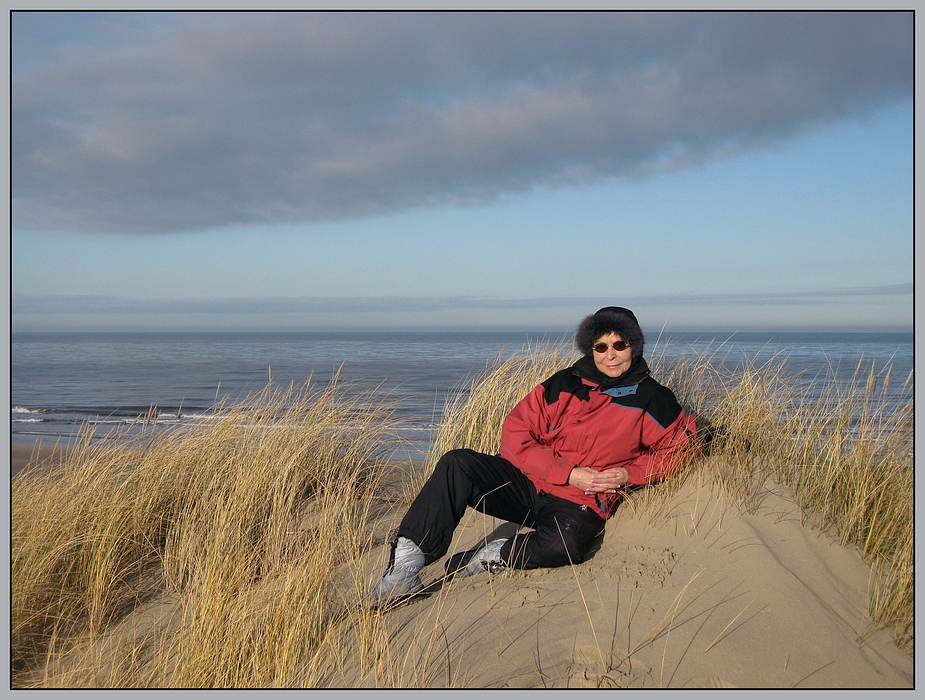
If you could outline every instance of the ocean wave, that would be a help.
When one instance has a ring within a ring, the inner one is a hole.
[[[424,425],[402,425],[398,428],[401,432],[410,433],[428,433],[436,431],[440,426],[437,424],[426,424]]]

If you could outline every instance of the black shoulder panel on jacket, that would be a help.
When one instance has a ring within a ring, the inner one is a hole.
[[[590,392],[590,387],[584,384],[580,378],[575,374],[571,368],[567,368],[559,371],[543,382],[545,400],[548,405],[555,403],[563,392],[572,394],[583,401],[589,400]]]
[[[646,378],[638,386],[637,391],[633,394],[614,398],[613,402],[621,405],[640,409],[646,412],[664,428],[674,422],[681,413],[682,408],[671,390],[661,385],[652,378]]]

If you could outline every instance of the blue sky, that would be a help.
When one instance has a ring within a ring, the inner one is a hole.
[[[105,330],[520,329],[565,331],[601,305],[631,306],[647,330],[911,330],[913,275],[912,15],[900,13],[649,14],[155,13],[14,13],[12,27],[12,328],[16,330]]]

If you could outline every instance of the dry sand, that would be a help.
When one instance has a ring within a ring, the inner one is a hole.
[[[397,648],[415,639],[419,648],[407,654],[408,675],[416,663],[426,671],[419,680],[434,687],[817,688],[913,688],[913,657],[896,647],[889,632],[875,628],[866,617],[871,570],[855,547],[845,547],[801,521],[801,513],[785,488],[772,487],[754,514],[741,514],[731,498],[703,472],[691,476],[670,503],[654,512],[624,504],[608,523],[602,546],[590,560],[571,568],[485,574],[449,582],[438,591],[390,611]],[[509,534],[511,526],[470,511],[457,533],[453,551],[469,547],[496,527]],[[423,570],[425,583],[442,571],[442,560]]]

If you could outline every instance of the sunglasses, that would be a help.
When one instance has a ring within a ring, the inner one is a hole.
[[[611,344],[614,350],[618,351],[622,351],[630,347],[630,344],[621,340]],[[592,346],[592,349],[596,352],[602,354],[606,352],[609,346],[605,343],[601,342]]]

